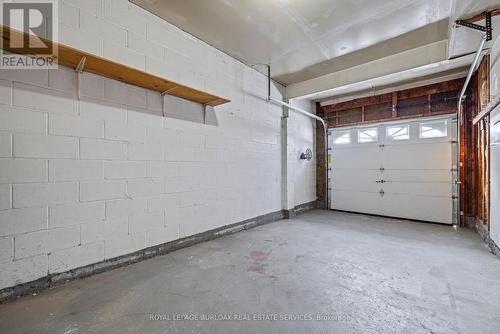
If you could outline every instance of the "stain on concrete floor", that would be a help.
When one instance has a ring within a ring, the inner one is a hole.
[[[474,231],[466,229],[455,231],[452,227],[345,213],[315,210],[291,220],[284,220],[177,251],[170,254],[40,292],[0,306],[0,333],[230,333],[491,333],[500,334],[500,260],[491,254]]]

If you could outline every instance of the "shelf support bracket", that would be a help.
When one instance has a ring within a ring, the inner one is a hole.
[[[85,56],[81,58],[81,59],[75,70],[77,78],[77,92],[78,100],[80,100],[81,96],[81,76],[83,72],[84,68],[87,59]]]
[[[179,87],[175,86],[161,93],[162,101],[162,116],[165,117],[165,111],[164,113],[165,105],[165,96],[169,94],[171,94],[169,93]]]
[[[214,111],[214,107],[210,105],[205,104],[204,106],[203,104],[203,112],[204,110],[203,115],[203,123],[206,124],[207,116],[207,112],[212,111]]]
[[[170,91],[165,91],[161,93],[161,103],[162,113],[162,117],[165,117],[165,97],[168,93]]]

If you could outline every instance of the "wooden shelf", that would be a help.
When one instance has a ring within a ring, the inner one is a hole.
[[[62,44],[42,39],[45,43],[49,43],[58,48],[58,64],[74,68],[76,69],[82,58],[86,57],[84,71],[89,72],[133,85],[153,90],[209,106],[216,106],[230,102],[230,100],[201,91],[192,88],[127,66]],[[14,37],[17,38],[25,35],[25,33],[7,26],[0,25],[2,30],[2,49],[13,52],[9,47],[9,40]]]

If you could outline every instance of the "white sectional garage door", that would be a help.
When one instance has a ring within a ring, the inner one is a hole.
[[[455,134],[456,121],[449,117],[393,123],[387,123],[362,127],[333,129],[329,133],[329,196],[331,209],[410,219],[447,224],[452,224],[455,215],[453,195],[456,190],[454,182],[456,178],[455,153],[456,149]]]

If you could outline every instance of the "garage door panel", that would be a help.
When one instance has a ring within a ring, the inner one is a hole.
[[[332,189],[337,190],[364,191],[379,192],[379,185],[375,182],[381,179],[381,174],[379,170],[372,170],[350,169],[335,169],[332,173]]]
[[[421,139],[415,131],[425,120],[410,121],[410,140],[397,141],[384,137],[385,125],[379,125],[379,140],[375,143],[368,144],[351,142],[345,146],[341,145],[333,145],[331,153],[333,157],[330,167],[330,201],[332,209],[427,221],[448,224],[452,224],[453,214],[453,146],[450,137],[426,139]],[[381,180],[385,182],[376,182]]]
[[[441,223],[446,224],[452,224],[452,215],[448,213],[452,212],[452,202],[449,197],[423,196],[392,194],[385,194],[383,207],[385,211],[384,215],[395,217]]]
[[[378,192],[368,192],[346,191],[341,190],[335,191],[332,195],[332,209],[338,210],[382,215],[384,211],[382,207],[383,205],[383,199]]]
[[[452,220],[451,215],[447,214],[452,208],[452,201],[445,197],[405,195],[400,195],[386,194],[382,197],[379,193],[344,191],[338,191],[333,194],[332,201],[332,209],[370,214],[400,218],[426,221],[447,224],[451,224]]]
[[[383,190],[387,193],[398,195],[409,195],[430,196],[434,196],[445,197],[449,200],[452,195],[452,183],[429,183],[393,182],[388,182],[383,185]]]
[[[381,166],[381,157],[379,151],[380,150],[378,146],[368,145],[367,146],[357,147],[339,148],[335,147],[335,148],[332,152],[332,159],[334,168],[348,168],[375,169],[379,169]]]
[[[382,151],[382,159],[384,168],[391,169],[450,169],[452,162],[452,157],[451,146],[449,142],[435,143],[415,144],[386,146]]]
[[[388,170],[386,169],[382,175],[382,179],[396,182],[449,182],[452,178],[452,172],[450,168],[446,170]]]

